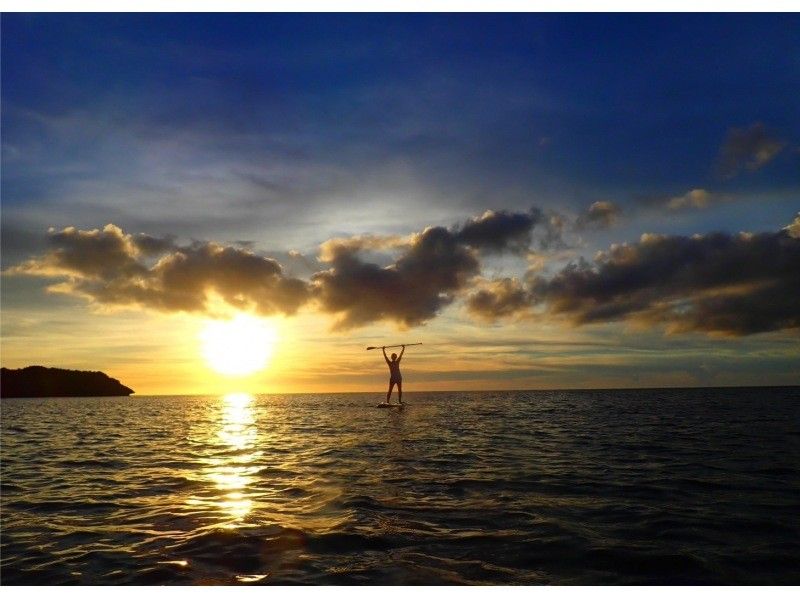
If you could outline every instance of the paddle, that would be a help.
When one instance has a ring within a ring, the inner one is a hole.
[[[405,346],[407,347],[410,346],[420,345],[423,343],[412,343],[403,345],[382,346],[371,346],[366,348],[366,350],[371,350],[381,348],[393,348]]]

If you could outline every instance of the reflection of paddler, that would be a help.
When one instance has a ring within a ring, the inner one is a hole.
[[[396,353],[392,353],[391,360],[387,357],[384,346],[382,349],[384,358],[390,370],[390,376],[389,385],[386,400],[389,404],[392,391],[395,384],[397,385],[398,391],[399,403],[402,403],[402,376],[400,370],[400,362],[405,350],[405,345],[401,345],[402,349],[399,357]]]

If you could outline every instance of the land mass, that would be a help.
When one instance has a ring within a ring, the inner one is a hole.
[[[133,389],[123,385],[117,380],[99,371],[85,371],[51,368],[40,366],[30,366],[20,369],[12,369],[4,368],[0,369],[0,397],[6,398],[17,397],[61,397],[84,396],[127,396],[133,393]]]

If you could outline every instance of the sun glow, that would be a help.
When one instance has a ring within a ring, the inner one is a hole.
[[[207,322],[200,335],[203,355],[210,367],[219,373],[229,376],[242,376],[253,373],[264,368],[272,356],[277,340],[277,329],[271,322],[244,314],[240,314],[230,320],[216,320]]]

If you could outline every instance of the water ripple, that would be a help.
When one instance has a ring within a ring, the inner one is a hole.
[[[2,400],[2,578],[4,584],[605,584],[800,584],[800,526],[796,517],[800,492],[800,390],[784,389],[733,389],[409,394],[405,410],[374,410],[375,397],[359,395],[164,397]]]

